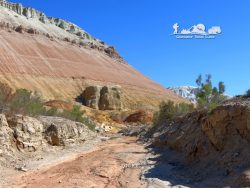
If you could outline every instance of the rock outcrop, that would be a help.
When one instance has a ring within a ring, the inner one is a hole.
[[[11,161],[17,161],[18,158],[27,155],[38,152],[46,151],[52,146],[68,146],[72,145],[81,144],[87,141],[95,139],[97,137],[96,133],[92,132],[87,126],[81,123],[71,121],[63,118],[55,117],[49,117],[43,116],[38,118],[34,118],[26,116],[20,115],[14,115],[7,118],[2,114],[0,114],[0,166],[5,165],[9,165]]]
[[[206,119],[202,125],[202,129],[203,133],[207,136],[212,145],[218,150],[220,151],[228,147],[228,148],[234,145],[237,140],[245,139],[245,140],[250,142],[250,109],[244,106],[238,105],[233,105],[235,106],[228,105],[230,106],[221,106],[215,109]]]
[[[112,87],[106,86],[105,86],[101,89],[100,93],[99,108],[101,110],[120,110],[122,109],[121,98],[121,90],[120,88],[111,86]]]
[[[250,131],[249,127],[250,109],[246,102],[238,103],[229,103],[218,107],[208,114],[206,111],[196,111],[181,118],[176,119],[172,121],[167,121],[153,128],[149,133],[154,139],[154,144],[162,146],[165,146],[177,152],[175,155],[176,159],[183,166],[179,169],[181,173],[186,179],[190,179],[193,183],[196,182],[201,185],[208,185],[211,187],[222,187],[226,186],[233,187],[249,187],[250,178],[249,173],[250,165],[250,153],[249,149],[250,145]],[[219,181],[217,178],[221,177]]]
[[[74,122],[70,120],[67,120],[63,118],[55,117],[44,117],[46,116],[38,118],[43,125],[45,129],[44,133],[44,137],[50,145],[57,146],[63,146],[75,143],[82,143],[91,138],[95,136],[95,133],[94,133],[87,128],[84,124],[78,122]]]
[[[127,117],[126,118],[124,121],[124,122],[131,123],[151,123],[153,119],[153,115],[152,112],[149,112],[144,110],[140,110],[138,111],[137,111],[133,113],[132,113]]]
[[[197,102],[196,95],[198,91],[198,88],[193,86],[181,86],[179,87],[168,87],[167,89],[171,90],[172,91],[179,96],[185,99],[186,99],[194,104],[198,103]],[[232,97],[226,94],[223,94],[223,95],[225,99],[226,100],[231,99],[229,98],[233,98]]]
[[[13,135],[16,142],[16,145],[19,151],[28,151],[30,152],[35,151],[42,148],[45,143],[43,139],[43,136],[44,128],[41,122],[34,118],[29,117],[20,115],[16,115],[9,118],[8,119],[8,123],[9,127],[13,130]]]
[[[100,96],[101,86],[90,86],[86,88],[83,93],[83,101],[84,105],[94,109],[99,109],[99,104]]]
[[[5,115],[1,114],[0,115],[0,159],[1,157],[6,158],[12,155],[11,151],[15,150],[14,149],[12,146],[14,141],[13,138],[13,132],[14,132],[8,125],[7,119],[6,119]]]
[[[198,92],[198,88],[197,87],[189,86],[181,86],[179,87],[171,87],[167,88],[169,89],[175,93],[179,96],[184,98],[195,104],[197,103],[196,98],[196,93]]]
[[[121,88],[116,86],[102,86],[104,87],[98,86],[88,86],[83,93],[83,104],[87,106],[94,109],[105,110],[121,110],[122,108],[121,99],[122,91],[121,93]]]
[[[71,37],[65,36],[64,40],[67,37],[69,42],[74,41],[82,46],[88,46],[92,48],[100,51],[115,59],[120,60],[118,61],[123,62],[122,58],[119,55],[114,48],[114,47],[106,45],[105,43],[93,37],[88,33],[76,25],[68,21],[57,18],[49,17],[47,16],[42,12],[30,7],[25,7],[20,3],[12,3],[4,0],[0,0],[0,6],[10,10],[14,12],[18,15],[27,18],[25,19],[35,20],[41,22],[42,24],[51,25],[58,27],[63,30],[67,32],[73,36],[73,38]],[[37,33],[34,28],[30,28],[26,27],[25,29],[23,25],[16,26],[8,22],[4,22],[1,24],[5,23],[9,23],[8,27],[11,28],[12,25],[12,27],[16,27],[15,31],[22,33],[26,30],[29,33],[33,34]],[[40,30],[38,33],[48,34]]]

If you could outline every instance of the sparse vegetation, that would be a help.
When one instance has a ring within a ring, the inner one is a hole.
[[[247,89],[246,95],[245,93],[244,97],[249,98],[250,98],[250,89],[248,91]]]
[[[161,103],[159,107],[159,111],[154,114],[153,120],[153,124],[155,125],[164,120],[168,119],[172,119],[176,117],[182,116],[192,111],[193,111],[194,107],[193,104],[189,104],[185,103],[175,104],[175,103],[171,101],[165,102],[166,101],[162,102]]]
[[[51,108],[44,113],[46,114],[39,114],[41,115],[54,116],[61,117],[72,120],[73,121],[80,122],[86,125],[90,130],[94,131],[96,126],[95,122],[91,120],[91,119],[84,115],[85,112],[81,110],[80,106],[76,105],[74,105],[72,109],[69,110],[65,110],[61,112],[57,111],[59,110],[55,108]]]
[[[62,112],[58,112],[57,110],[56,115],[57,116],[72,120],[73,121],[80,122],[86,125],[89,129],[93,131],[95,130],[95,126],[96,126],[95,122],[93,121],[88,117],[84,115],[85,112],[81,110],[81,107],[77,105],[74,105],[72,109],[70,110],[65,110]],[[53,116],[55,116],[54,114]]]
[[[91,119],[84,115],[85,112],[83,110],[82,111],[80,106],[76,105],[74,105],[72,109],[60,111],[56,108],[50,108],[48,109],[44,107],[41,97],[36,93],[32,93],[32,92],[25,89],[19,89],[14,93],[12,93],[12,91],[10,87],[4,84],[0,84],[0,107],[1,113],[12,114],[21,114],[34,117],[35,116],[43,115],[48,116],[56,116],[61,117],[82,123],[89,127],[89,129],[94,130],[95,128],[95,123]]]
[[[86,127],[87,125],[89,129],[93,131],[94,131],[96,126],[95,122],[91,120],[91,119],[87,117],[83,117],[83,119],[82,123],[86,125]]]
[[[55,107],[51,108],[47,110],[46,109],[46,114],[44,115],[49,116],[57,116],[58,112],[57,108],[53,108]]]
[[[209,73],[206,77],[205,81],[203,81],[202,75],[199,75],[197,79],[196,78],[196,83],[198,87],[198,91],[196,95],[197,101],[197,107],[200,108],[204,108],[210,111],[218,106],[225,98],[224,94],[225,90],[225,86],[223,82],[219,82],[218,87],[218,88],[212,85],[211,76]]]
[[[0,112],[3,113],[7,111],[8,111],[8,104],[12,97],[12,91],[10,87],[8,85],[0,83]]]
[[[9,104],[9,108],[11,113],[18,113],[31,116],[41,115],[46,114],[46,108],[44,107],[40,97],[36,94],[31,94],[33,93],[25,89],[18,89],[11,99]]]
[[[83,122],[81,121],[83,121],[83,117],[84,113],[80,108],[80,106],[74,105],[72,109],[70,110],[64,110],[60,115],[64,117],[73,121]]]

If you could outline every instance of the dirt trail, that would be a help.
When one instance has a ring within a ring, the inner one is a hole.
[[[11,187],[15,188],[20,187],[32,188],[37,187],[42,188],[57,187],[96,188],[109,187],[107,188],[118,187],[131,188],[146,187],[147,183],[140,180],[140,175],[141,171],[139,168],[135,168],[139,161],[143,159],[147,154],[147,150],[141,145],[136,142],[136,138],[124,137],[105,142],[98,146],[98,148],[87,153],[80,154],[77,158],[72,160],[63,162],[55,166],[33,172],[23,174],[22,176],[15,178],[16,181],[14,185],[7,187]]]

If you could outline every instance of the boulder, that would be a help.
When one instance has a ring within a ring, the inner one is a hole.
[[[16,141],[17,148],[21,151],[28,151],[30,152],[35,151],[43,147],[44,143],[43,140],[43,126],[40,121],[34,118],[26,116],[20,115],[16,115],[9,117],[8,120],[9,127],[13,130],[13,134]]]
[[[99,86],[90,86],[86,88],[83,94],[83,101],[84,105],[94,109],[98,109],[98,106],[100,98],[100,93],[101,87]]]
[[[135,126],[128,126],[124,128],[120,131],[118,132],[125,136],[139,136],[141,137],[146,134],[149,129],[149,126],[145,125],[139,125]]]
[[[100,94],[99,109],[102,110],[121,110],[122,106],[121,105],[121,90],[120,88],[111,86],[112,87],[106,86],[105,86],[101,89]]]
[[[138,111],[137,111],[131,114],[127,117],[126,118],[124,121],[125,122],[130,122],[128,123],[136,122],[134,123],[138,122],[145,123],[152,122],[153,118],[153,114],[144,110],[140,110]]]
[[[122,108],[121,101],[121,90],[119,87],[115,86],[103,86],[105,87],[97,86],[90,86],[86,88],[83,94],[83,101],[84,105],[94,109],[105,110],[119,110]]]
[[[4,115],[0,115],[0,150],[6,150],[11,147],[14,148],[13,146],[16,145],[17,149],[23,152],[31,152],[36,151],[44,148],[48,144],[55,146],[64,146],[68,144],[76,143],[80,143],[93,138],[97,135],[93,132],[86,126],[84,124],[58,117],[49,116],[42,116],[37,119],[31,117],[20,115],[16,115],[8,117],[8,122]]]
[[[105,47],[104,51],[106,54],[112,58],[120,59],[121,57],[120,56],[117,52],[113,46],[110,46],[106,48]]]
[[[27,33],[32,34],[36,34],[36,30],[32,28],[31,28],[27,30]]]
[[[39,117],[39,119],[44,127],[44,137],[50,145],[57,146],[64,146],[70,144],[77,143],[81,143],[87,140],[89,140],[96,136],[95,132],[90,131],[88,127],[82,123],[76,122],[62,118],[58,117],[52,117],[43,116]]]
[[[23,26],[19,25],[21,26],[19,26],[14,30],[19,33],[24,33],[24,29]]]

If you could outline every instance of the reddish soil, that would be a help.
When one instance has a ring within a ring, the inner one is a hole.
[[[15,178],[16,182],[14,185],[7,187],[17,188],[21,187],[32,188],[37,187],[42,188],[55,187],[68,187],[95,188],[110,187],[108,188],[117,187],[130,187],[132,188],[145,187],[146,183],[140,180],[140,169],[136,168],[129,168],[131,167],[145,157],[147,151],[145,150],[143,146],[136,143],[136,139],[126,137],[108,141],[99,146],[96,150],[93,150],[88,153],[84,153],[80,155],[75,159],[70,161],[66,161],[55,166],[49,167],[45,169],[34,172],[26,172],[22,177]]]
[[[44,104],[44,105],[49,107],[61,109],[65,109],[69,110],[73,108],[73,105],[71,103],[59,100],[51,100],[53,101],[49,101],[45,103]]]

